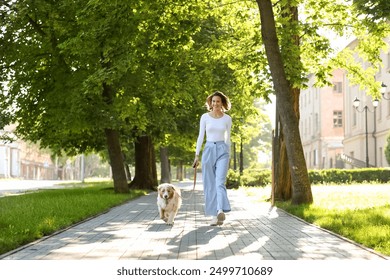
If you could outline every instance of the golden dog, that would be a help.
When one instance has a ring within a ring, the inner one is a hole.
[[[174,225],[174,220],[182,203],[181,193],[180,189],[171,184],[165,183],[158,186],[157,204],[160,216],[160,218],[164,220],[168,225]]]

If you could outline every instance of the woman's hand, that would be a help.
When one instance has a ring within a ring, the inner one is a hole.
[[[196,156],[193,163],[192,167],[195,168],[199,165],[199,158],[200,157]]]

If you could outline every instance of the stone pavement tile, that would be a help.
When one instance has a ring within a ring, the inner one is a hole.
[[[173,227],[167,225],[159,218],[156,203],[156,192],[112,209],[106,213],[59,233],[32,244],[2,257],[6,259],[79,260],[108,259],[113,260],[164,260],[169,259],[192,260],[250,259],[265,260],[300,260],[383,259],[381,256],[300,220],[291,216],[284,212],[265,203],[256,205],[249,203],[246,197],[238,192],[228,190],[233,210],[227,214],[224,226],[214,227],[208,225],[210,217],[204,217],[202,192],[198,186],[190,200],[184,200]],[[187,189],[183,189],[183,197],[189,197],[191,192]]]

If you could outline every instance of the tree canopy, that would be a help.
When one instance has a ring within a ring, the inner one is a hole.
[[[41,0],[3,1],[1,9],[1,72],[0,80],[5,81],[0,101],[4,121],[17,123],[16,134],[21,138],[37,142],[57,153],[64,152],[74,154],[92,151],[101,151],[118,137],[124,146],[140,135],[147,134],[162,142],[180,138],[186,144],[185,138],[195,138],[198,119],[206,96],[216,89],[226,92],[235,104],[231,114],[245,120],[252,110],[254,98],[265,95],[266,84],[258,83],[257,74],[262,66],[256,61],[256,50],[260,42],[258,33],[250,20],[254,17],[253,10],[220,1],[210,2],[188,1],[140,1],[130,3],[124,0],[112,1],[81,1],[65,0],[60,2]]]
[[[122,169],[122,151],[130,150],[138,136],[150,135],[160,146],[175,146],[175,153],[187,158],[193,153],[199,118],[204,111],[203,106],[206,96],[215,90],[221,90],[230,97],[233,107],[230,113],[234,121],[233,140],[237,141],[242,134],[248,139],[253,137],[246,128],[258,111],[254,106],[254,100],[259,97],[268,98],[274,91],[275,75],[273,81],[260,31],[259,11],[254,1],[230,1],[226,0],[208,1],[148,0],[139,1],[65,0],[7,0],[2,2],[0,9],[1,32],[0,37],[0,78],[2,90],[0,97],[2,124],[17,123],[16,134],[21,138],[39,143],[57,153],[74,154],[108,149],[111,164],[116,163],[116,170]],[[275,15],[275,27],[287,80],[291,89],[305,88],[308,74],[316,74],[318,85],[328,82],[333,69],[337,67],[345,68],[352,82],[359,82],[373,95],[379,95],[379,86],[372,75],[379,67],[379,50],[387,46],[382,40],[390,33],[385,12],[388,7],[387,0],[374,1],[310,0],[288,1],[274,1],[272,8]],[[330,30],[338,35],[354,35],[359,41],[356,51],[372,65],[366,69],[359,67],[348,49],[333,55],[330,40],[323,34]],[[126,183],[122,174],[113,181],[120,180],[123,190]]]
[[[353,3],[356,7],[359,12],[369,21],[381,21],[384,19],[390,20],[390,2],[386,0],[353,0]]]

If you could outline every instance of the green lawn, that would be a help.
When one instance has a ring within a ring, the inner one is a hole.
[[[312,186],[314,201],[313,205],[307,205],[293,206],[288,202],[277,202],[276,206],[284,210],[309,222],[329,230],[363,245],[383,254],[390,256],[390,185],[367,184],[365,185],[325,186]],[[251,196],[255,197],[258,202],[267,200],[270,195],[270,188],[249,188],[245,190]]]
[[[146,194],[148,192],[141,190],[133,190],[128,194],[115,194],[113,188],[112,182],[95,182],[97,183],[77,184],[72,187],[68,187],[64,189],[45,190],[16,196],[8,196],[0,198],[0,255],[35,240],[93,216],[101,213],[111,208],[124,202]]]

